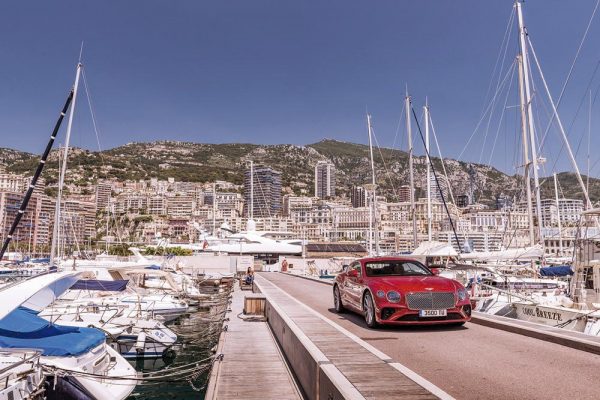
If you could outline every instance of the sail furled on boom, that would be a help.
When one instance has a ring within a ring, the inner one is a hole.
[[[30,183],[27,191],[23,199],[20,207],[5,239],[1,250],[0,251],[0,260],[2,259],[9,245],[23,215],[24,214],[30,199],[47,160],[49,154],[52,149],[55,139],[64,118],[73,98],[74,90],[72,89],[69,94],[58,118],[44,152],[41,158],[34,175]]]

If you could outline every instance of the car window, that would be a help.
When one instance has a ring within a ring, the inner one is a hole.
[[[362,272],[361,270],[361,266],[360,262],[356,262],[350,265],[350,270],[356,270],[358,274],[358,276],[361,276]]]
[[[413,276],[432,275],[431,271],[421,264],[414,261],[387,260],[385,261],[381,261],[367,262],[365,266],[367,276]]]

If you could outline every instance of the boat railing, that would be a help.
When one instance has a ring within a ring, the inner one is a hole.
[[[27,363],[34,362],[41,356],[42,352],[41,350],[33,349],[23,349],[15,348],[13,349],[0,349],[0,356],[14,356],[20,353],[22,354],[23,358],[19,360],[4,368],[0,369],[0,376],[4,375],[11,370],[19,366]]]
[[[483,283],[478,283],[478,285],[483,287],[488,288],[501,293],[505,294],[509,296],[513,296],[522,300],[530,302],[534,304],[535,305],[539,304],[531,298],[526,296],[520,295],[513,292],[502,289],[499,288],[494,286]]]

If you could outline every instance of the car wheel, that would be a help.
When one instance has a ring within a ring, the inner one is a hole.
[[[372,328],[376,328],[378,325],[375,314],[375,307],[373,299],[369,291],[364,295],[363,302],[363,308],[365,317],[365,321],[368,327]]]
[[[333,290],[334,304],[335,311],[338,313],[344,313],[345,309],[342,302],[341,296],[338,285],[335,285]]]

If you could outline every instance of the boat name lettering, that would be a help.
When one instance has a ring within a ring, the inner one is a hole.
[[[533,308],[523,307],[523,313],[524,315],[553,320],[561,322],[562,321],[562,317],[561,313],[557,312],[548,311],[542,310],[538,308]]]

